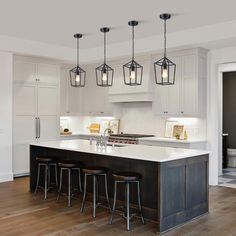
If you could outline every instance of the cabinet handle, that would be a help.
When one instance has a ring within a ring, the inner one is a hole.
[[[39,139],[41,135],[40,128],[41,130],[40,123],[40,118],[38,116],[38,137]]]
[[[100,114],[104,114],[104,112],[100,112]]]
[[[181,115],[182,114],[185,112],[181,111]]]
[[[38,137],[38,126],[37,117],[35,117],[35,134],[36,132],[35,136],[36,140]]]

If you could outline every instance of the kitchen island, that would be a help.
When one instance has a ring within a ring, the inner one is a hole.
[[[121,147],[115,147],[99,148],[95,145],[90,145],[88,140],[65,140],[61,141],[54,141],[35,143],[30,144],[30,190],[34,191],[36,183],[37,169],[36,156],[48,156],[53,157],[58,160],[79,160],[86,166],[96,165],[108,167],[112,171],[130,171],[139,172],[142,176],[141,196],[144,216],[147,219],[154,220],[157,224],[157,231],[161,233],[191,220],[204,214],[208,213],[208,162],[209,155],[208,151],[176,148],[147,146],[143,145],[132,145]],[[113,180],[109,174],[108,182],[109,194],[111,199],[113,196]],[[137,204],[136,188],[131,188],[131,203],[135,205]],[[106,196],[102,185],[99,188],[99,194],[101,198]],[[120,190],[117,198],[122,201],[124,196]],[[92,192],[92,186],[90,181],[88,190]]]

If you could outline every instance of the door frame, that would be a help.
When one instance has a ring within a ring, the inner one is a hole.
[[[218,125],[219,129],[218,136],[218,154],[219,152],[218,159],[218,175],[222,175],[222,164],[223,160],[222,149],[223,142],[222,144],[223,125],[223,73],[226,72],[236,72],[236,63],[229,63],[225,64],[220,64],[218,67],[218,87],[219,103],[219,107],[218,120],[219,124]]]

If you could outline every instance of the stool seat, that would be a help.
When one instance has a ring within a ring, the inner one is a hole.
[[[111,174],[113,175],[112,176],[114,180],[119,181],[136,181],[141,179],[142,177],[142,175],[138,173],[134,172],[115,172]]]
[[[58,166],[62,168],[80,168],[82,165],[82,163],[77,161],[78,162],[74,162],[65,160],[66,161],[60,161],[58,162]]]
[[[105,167],[98,167],[93,166],[89,167],[83,168],[83,172],[87,174],[94,175],[96,175],[105,174],[109,172],[109,169]]]
[[[36,157],[36,161],[44,163],[54,162],[56,161],[52,158],[48,157]]]

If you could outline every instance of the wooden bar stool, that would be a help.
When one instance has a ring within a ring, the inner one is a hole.
[[[34,193],[36,194],[39,187],[39,183],[41,167],[43,167],[45,168],[44,183],[44,198],[47,199],[47,193],[50,187],[51,182],[50,179],[51,176],[50,171],[51,167],[54,167],[55,175],[55,181],[56,187],[58,190],[58,185],[57,168],[57,164],[53,158],[45,157],[36,157],[36,161],[38,162],[37,179],[35,191]]]
[[[137,183],[138,212],[139,212],[141,218],[142,224],[144,224],[144,220],[142,212],[141,202],[140,191],[140,180],[142,179],[142,175],[138,173],[132,172],[115,172],[117,173],[112,173],[112,176],[115,182],[114,183],[114,198],[113,207],[111,213],[110,224],[112,224],[113,218],[116,208],[117,188],[117,183],[125,183],[126,187],[125,202],[126,202],[125,211],[123,215],[127,222],[127,230],[130,230],[130,222],[131,218],[136,214],[130,214],[130,184],[135,183]]]
[[[106,198],[108,205],[108,206],[110,210],[109,198],[108,194],[107,179],[107,175],[109,171],[109,169],[105,167],[86,167],[88,168],[83,168],[83,173],[85,174],[84,183],[84,192],[82,204],[81,208],[81,212],[85,211],[84,210],[85,203],[86,199],[87,178],[88,176],[92,176],[93,178],[93,216],[95,219],[96,215],[97,201],[98,187],[97,189],[98,177],[100,176],[104,176],[105,186],[105,190]]]
[[[59,160],[58,165],[60,168],[60,182],[58,194],[57,200],[59,200],[60,194],[61,194],[63,178],[63,171],[67,171],[68,173],[68,192],[67,196],[68,200],[68,207],[71,207],[72,191],[72,173],[73,171],[77,171],[78,175],[78,188],[80,192],[82,192],[81,179],[81,171],[82,163],[77,161],[77,162],[65,160],[66,161],[60,161]]]

